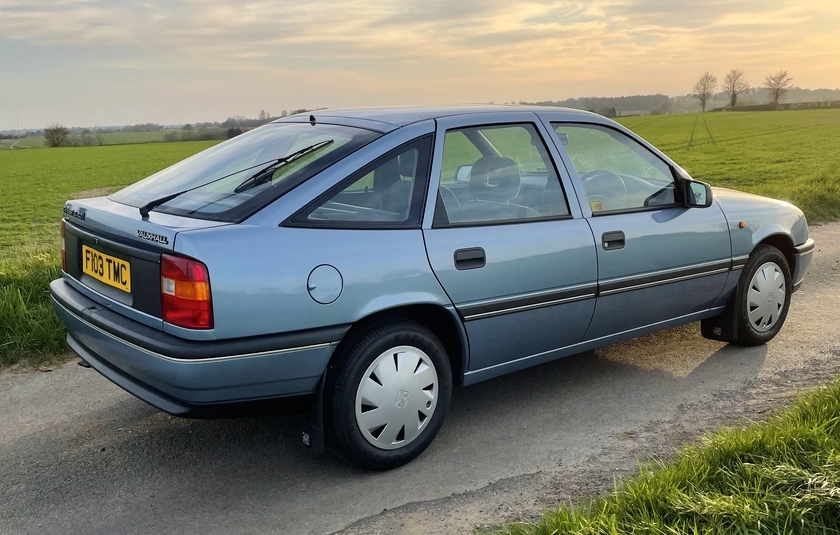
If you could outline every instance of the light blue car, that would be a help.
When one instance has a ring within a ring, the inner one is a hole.
[[[68,329],[68,345],[100,373],[135,396],[172,415],[215,418],[269,407],[310,411],[303,441],[320,448],[322,434],[347,460],[375,471],[397,467],[415,458],[432,442],[444,421],[454,385],[468,385],[548,361],[673,326],[700,320],[703,336],[743,345],[764,344],[776,335],[809,266],[814,248],[802,211],[788,203],[718,188],[693,180],[673,161],[621,125],[593,113],[556,108],[465,107],[326,110],[284,118],[215,146],[109,196],[67,202],[62,223],[62,278],[50,284],[53,305]]]

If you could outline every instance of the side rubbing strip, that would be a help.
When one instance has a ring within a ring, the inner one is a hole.
[[[610,280],[599,284],[599,295],[606,295],[681,281],[730,271],[731,260],[723,260],[698,266],[694,266],[656,273]]]
[[[749,257],[743,256],[709,263],[655,273],[610,280],[597,284],[592,284],[513,297],[501,298],[458,306],[459,312],[465,321],[475,320],[500,315],[562,304],[629,291],[724,273],[734,270],[742,269]]]
[[[596,284],[537,293],[509,298],[505,298],[460,306],[459,311],[464,319],[466,321],[556,305],[586,299],[594,298],[596,293]]]
[[[732,258],[732,265],[731,269],[736,270],[743,269],[749,258],[748,254],[743,256],[735,257]]]

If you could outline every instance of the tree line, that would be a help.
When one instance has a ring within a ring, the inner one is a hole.
[[[780,70],[765,76],[763,88],[768,89],[771,106],[777,106],[784,95],[791,89],[793,80],[787,70]],[[745,77],[745,72],[740,69],[732,69],[725,77],[722,86],[723,91],[727,96],[731,107],[735,108],[739,96],[751,88]],[[700,103],[702,111],[706,111],[707,104],[715,97],[718,82],[717,77],[709,72],[705,72],[695,84],[691,93]]]
[[[309,111],[308,109],[298,109],[290,111],[282,110],[280,114],[276,116],[265,110],[261,110],[257,118],[248,118],[240,115],[228,117],[225,121],[189,123],[184,125],[178,130],[168,128],[156,123],[145,123],[113,128],[90,130],[91,129],[68,128],[56,122],[43,130],[46,147],[82,146],[103,145],[107,142],[103,134],[109,134],[123,132],[154,132],[170,130],[163,135],[163,142],[182,141],[220,140],[232,138],[248,130],[279,118]]]

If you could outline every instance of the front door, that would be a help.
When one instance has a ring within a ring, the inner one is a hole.
[[[537,124],[535,115],[525,112],[518,121],[493,122],[494,116],[444,119],[439,122],[431,184],[433,188],[434,221],[428,228],[424,223],[424,234],[431,266],[465,323],[471,352],[465,379],[468,383],[553,358],[557,349],[580,342],[593,316],[596,286],[596,260],[594,240],[588,224],[580,216],[579,206],[570,207],[557,172],[543,137],[551,134]]]
[[[660,326],[667,322],[686,322],[701,318],[714,304],[723,289],[731,265],[731,250],[728,226],[722,211],[716,203],[706,208],[688,207],[684,204],[680,184],[673,168],[641,143],[619,130],[602,125],[557,122],[551,124],[573,175],[577,177],[582,208],[590,211],[588,220],[597,243],[599,295],[592,324],[585,336],[586,342],[616,335],[625,338],[635,330]]]

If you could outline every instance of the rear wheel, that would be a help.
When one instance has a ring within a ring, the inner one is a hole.
[[[760,345],[769,341],[778,333],[785,321],[790,303],[792,285],[790,271],[786,258],[777,248],[767,245],[759,245],[752,253],[741,275],[735,301],[737,309],[738,333],[736,343],[748,346]]]
[[[442,344],[430,330],[415,321],[396,319],[376,324],[355,336],[339,355],[328,381],[325,400],[327,429],[338,452],[348,460],[367,469],[386,470],[400,466],[414,459],[428,447],[442,426],[451,396],[452,382],[449,362]]]

